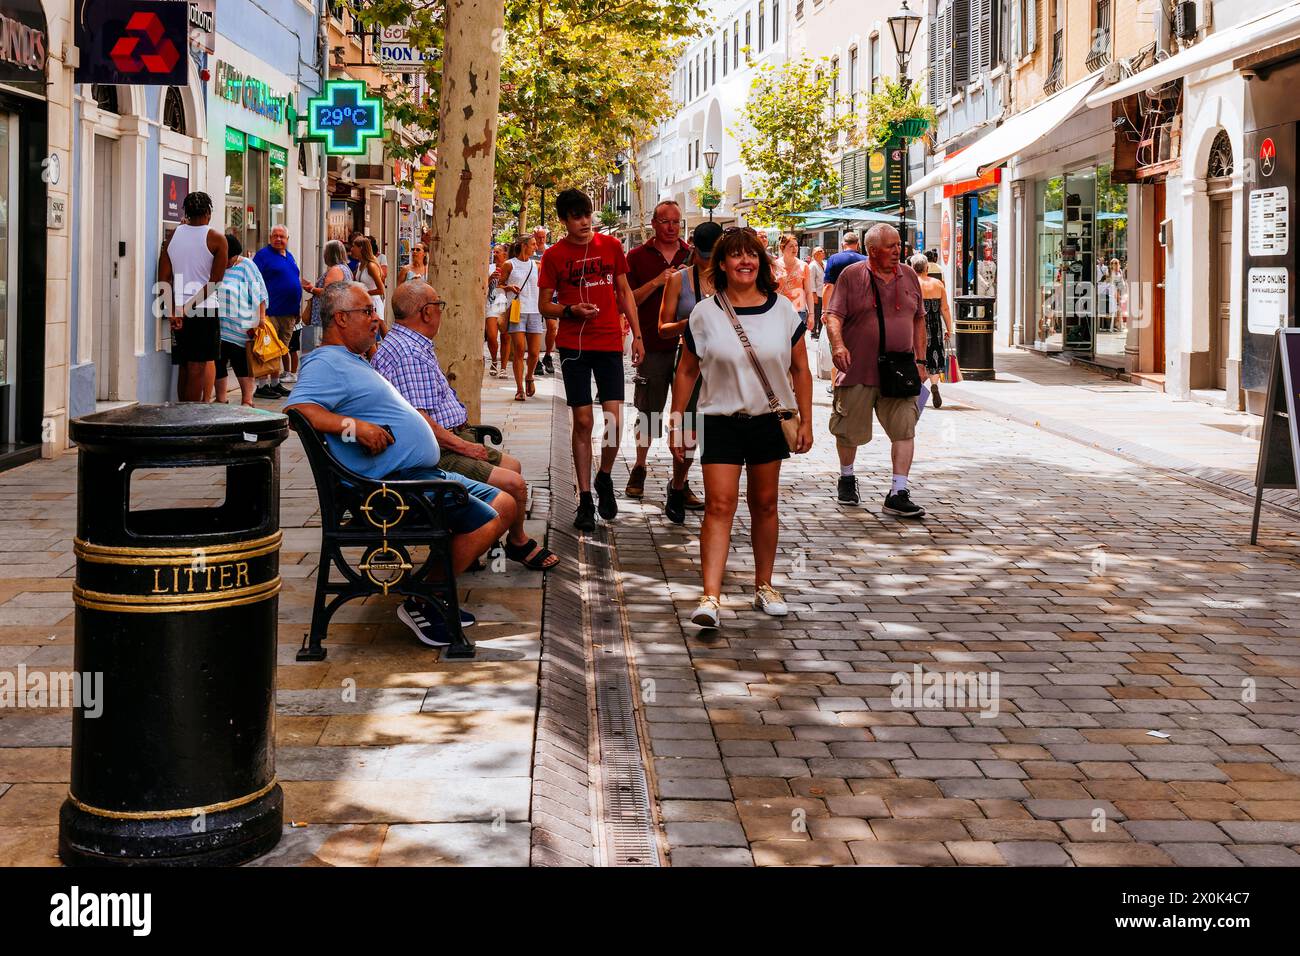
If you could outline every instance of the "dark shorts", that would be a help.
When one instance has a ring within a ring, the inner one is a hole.
[[[223,339],[220,344],[220,355],[216,363],[216,373],[218,381],[224,379],[228,373],[228,368],[233,370],[237,378],[245,378],[252,377],[248,362],[247,346],[243,344],[236,345]]]
[[[288,345],[290,352],[299,352],[301,344],[301,328],[295,328],[289,341]]]
[[[704,414],[700,439],[702,445],[701,464],[759,465],[790,458],[790,452],[780,421],[775,413],[746,418]]]
[[[219,317],[214,316],[184,316],[181,329],[173,331],[172,364],[178,364],[185,362],[214,362],[218,360],[221,352],[220,326]]]
[[[661,434],[662,415],[668,398],[677,362],[676,350],[647,351],[641,364],[635,369],[633,405],[648,424],[651,437],[656,438]]]
[[[455,481],[465,486],[469,494],[468,501],[460,506],[447,503],[450,530],[456,534],[467,534],[479,529],[496,518],[497,513],[490,503],[502,491],[488,485],[439,468],[410,468],[386,476],[392,480],[424,481],[435,480],[448,480]]]
[[[567,398],[566,402],[569,407],[582,407],[593,405],[591,383],[594,376],[596,386],[596,402],[620,402],[624,401],[623,353],[583,351],[569,348],[559,348],[560,366]]]

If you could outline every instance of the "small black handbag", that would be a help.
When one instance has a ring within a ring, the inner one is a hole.
[[[879,343],[878,368],[881,396],[891,398],[915,398],[920,395],[921,381],[917,366],[917,360],[913,351],[886,351],[886,331],[882,302],[875,275],[871,273],[871,283],[876,302],[879,327]]]

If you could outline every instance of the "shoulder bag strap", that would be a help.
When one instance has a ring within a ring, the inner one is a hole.
[[[868,268],[872,288],[876,302],[879,327],[879,334],[878,355],[883,355],[887,352],[886,339],[886,328],[881,297],[874,273]]]
[[[701,286],[698,263],[692,265],[693,288],[696,302],[699,302],[701,297]]]
[[[770,409],[774,412],[781,411],[781,406],[757,357],[738,317],[734,309],[723,292],[718,292],[714,297],[729,319],[744,349],[764,388]]]

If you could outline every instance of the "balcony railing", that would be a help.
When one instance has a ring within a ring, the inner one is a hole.
[[[797,0],[795,7],[795,14],[796,18],[802,18],[804,11],[804,0]]]
[[[1062,88],[1063,78],[1063,30],[1057,30],[1053,37],[1051,66],[1043,87],[1044,93],[1050,95],[1056,93]]]
[[[1093,34],[1089,53],[1085,61],[1085,66],[1088,71],[1093,72],[1111,61],[1111,0],[1097,0],[1096,7],[1096,24]]]

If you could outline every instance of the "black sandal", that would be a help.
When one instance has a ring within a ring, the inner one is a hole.
[[[531,539],[520,545],[515,545],[507,541],[503,544],[506,556],[512,560],[522,564],[530,570],[545,571],[554,568],[559,562],[559,557],[547,548],[539,546],[535,539]],[[556,559],[551,563],[551,557]]]

